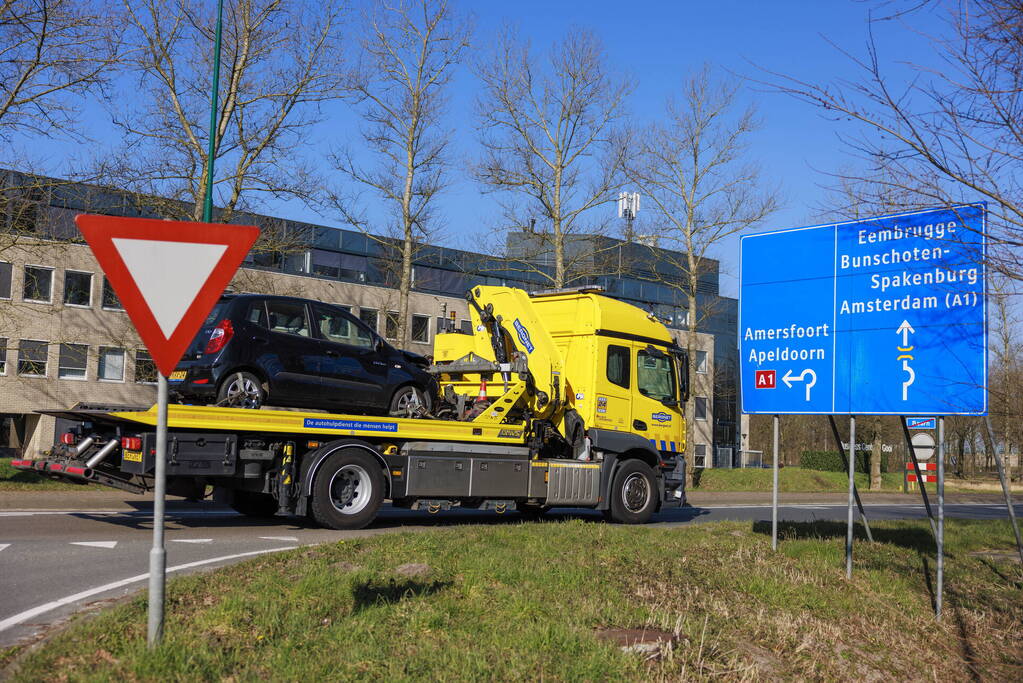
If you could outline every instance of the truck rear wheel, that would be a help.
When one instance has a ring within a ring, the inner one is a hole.
[[[328,456],[317,472],[313,487],[311,510],[314,520],[323,526],[340,530],[363,528],[375,518],[384,497],[384,478],[379,462],[371,456],[357,450],[343,448]]]
[[[611,489],[610,508],[610,517],[612,521],[625,524],[639,524],[647,522],[653,514],[657,504],[657,486],[653,471],[644,461],[632,459],[622,463],[614,477]]]

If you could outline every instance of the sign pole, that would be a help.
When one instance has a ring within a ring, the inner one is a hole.
[[[847,579],[852,579],[852,560],[853,546],[855,483],[854,479],[855,465],[855,437],[856,417],[851,415],[850,418],[850,432],[848,476],[848,499],[847,522],[846,555],[846,569]]]
[[[1001,457],[997,449],[993,427],[989,415],[985,416],[986,429],[992,452],[997,468],[1009,517],[1012,524],[1018,551],[1020,556],[1021,564],[1023,564],[1023,540],[1021,540],[1021,536],[1005,474]]]
[[[162,372],[158,372],[158,393],[155,456],[153,535],[153,545],[150,552],[149,575],[148,630],[148,647],[152,649],[159,645],[163,635],[166,556],[164,544],[164,531],[166,476],[166,450],[168,387],[167,380]]]
[[[934,514],[930,505],[929,498],[926,491],[924,478],[916,456],[916,450],[908,430],[906,417],[901,415],[902,426],[907,446],[917,479],[930,523],[933,532],[936,537],[937,533]]]
[[[867,516],[857,489],[854,484],[853,491],[855,500],[867,537],[870,542],[874,541]],[[843,465],[848,467],[848,462],[843,447],[842,441],[833,415],[829,415],[829,421],[836,444],[837,451],[843,459]]]
[[[773,418],[773,484],[772,507],[772,550],[777,550],[778,544],[778,505],[779,483],[779,417],[776,413]]]
[[[937,490],[938,499],[937,544],[937,556],[936,560],[937,584],[935,610],[937,619],[941,620],[943,603],[944,565],[944,460],[945,453],[944,444],[944,417],[938,417],[937,470],[938,475]]]

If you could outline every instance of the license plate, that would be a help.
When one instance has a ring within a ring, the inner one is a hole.
[[[169,375],[168,380],[171,381],[182,381],[186,378],[187,371],[174,371]]]
[[[124,450],[122,453],[122,459],[126,461],[136,462],[141,463],[143,459],[143,455],[142,451],[138,451]]]

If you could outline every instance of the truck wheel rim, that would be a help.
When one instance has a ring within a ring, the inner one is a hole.
[[[248,378],[244,378],[240,381],[236,378],[229,384],[227,392],[227,397],[229,405],[240,405],[244,407],[259,407],[260,403],[260,392],[255,382]]]
[[[331,503],[338,512],[348,515],[357,514],[367,506],[372,492],[372,483],[368,472],[360,466],[351,464],[342,467],[330,478],[329,493]]]
[[[626,509],[634,513],[643,510],[648,504],[650,497],[650,488],[647,480],[641,473],[633,473],[628,476],[622,487],[622,501]]]

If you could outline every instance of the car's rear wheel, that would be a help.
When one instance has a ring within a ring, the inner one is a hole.
[[[404,417],[409,415],[410,408],[416,400],[429,414],[432,405],[431,398],[427,393],[412,385],[400,387],[392,397],[389,414]]]
[[[266,397],[266,391],[261,381],[254,374],[247,372],[233,372],[222,383],[218,392],[217,401],[218,406],[258,409],[264,404]]]

